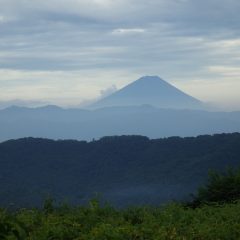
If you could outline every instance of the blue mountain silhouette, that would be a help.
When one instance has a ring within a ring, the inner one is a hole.
[[[183,92],[157,76],[146,76],[139,79],[128,85],[116,92],[106,97],[91,105],[90,108],[94,109],[99,108],[119,106],[129,106],[150,105],[156,107],[164,108],[185,109],[203,109],[203,103],[197,99]]]

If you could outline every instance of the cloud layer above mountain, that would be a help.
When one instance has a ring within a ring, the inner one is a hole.
[[[236,0],[147,0],[50,0],[46,1],[34,0],[0,0],[0,101],[19,99],[33,101],[41,101],[65,105],[76,105],[86,100],[100,96],[103,91],[115,84],[118,88],[143,75],[159,75],[189,93],[203,100],[229,104],[232,108],[239,105],[240,99],[237,89],[240,89],[240,2]]]

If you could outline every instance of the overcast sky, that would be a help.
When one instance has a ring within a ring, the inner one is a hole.
[[[18,99],[24,102],[57,104],[64,106],[74,106],[110,93],[135,80],[144,75],[157,75],[204,102],[216,102],[220,106],[240,111],[240,0],[234,0],[67,0],[0,0],[0,101],[10,101]]]

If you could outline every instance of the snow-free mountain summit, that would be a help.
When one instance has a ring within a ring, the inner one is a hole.
[[[156,107],[162,108],[185,109],[203,109],[203,103],[197,99],[183,92],[157,76],[145,76],[135,81],[109,96],[106,97],[91,105],[90,108],[96,109],[99,108],[111,107],[122,106],[129,106],[150,105]]]

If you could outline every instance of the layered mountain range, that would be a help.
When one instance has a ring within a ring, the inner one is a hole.
[[[93,104],[87,109],[65,109],[55,106],[48,106],[36,108],[16,107],[11,107],[0,111],[0,141],[25,137],[39,137],[55,139],[69,139],[88,140],[100,138],[104,136],[123,135],[143,135],[152,138],[175,136],[195,136],[204,134],[240,132],[240,112],[211,112],[203,110],[205,105],[200,101],[188,95],[174,87],[158,77],[153,76],[140,78],[140,79],[107,97]]]
[[[189,195],[195,192],[198,187],[206,181],[209,168],[222,171],[228,166],[238,167],[240,161],[239,154],[240,134],[232,132],[240,132],[240,112],[211,112],[204,110],[205,104],[179,90],[158,77],[150,76],[140,79],[107,97],[96,102],[87,109],[65,109],[55,106],[48,106],[35,108],[17,107],[11,107],[0,111],[0,181],[1,206],[38,206],[44,198],[50,195],[62,201],[68,200],[72,203],[86,203],[97,192],[102,194],[103,198],[117,206],[124,206],[134,204],[160,204],[174,199],[179,200],[189,199]],[[233,133],[210,136],[197,136],[205,134]],[[73,140],[57,140],[59,139],[75,139]]]

